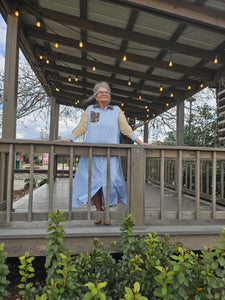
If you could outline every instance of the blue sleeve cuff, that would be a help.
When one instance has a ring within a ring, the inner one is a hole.
[[[129,138],[133,141],[137,139],[137,138],[136,134],[134,134]]]
[[[70,135],[71,140],[74,141],[76,138],[74,135]]]

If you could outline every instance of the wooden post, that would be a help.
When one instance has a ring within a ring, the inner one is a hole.
[[[145,123],[144,126],[144,142],[147,143],[148,143],[148,134],[149,132],[148,127],[148,123]]]
[[[18,41],[18,16],[8,14],[7,21],[6,53],[5,60],[5,76],[4,87],[3,110],[2,139],[16,139],[16,123],[17,101],[18,72],[18,58],[19,54]],[[1,162],[3,162],[0,167],[1,181],[1,186],[4,180],[3,180],[2,176],[8,179],[4,183],[5,187],[3,188],[1,187],[2,191],[1,196],[1,208],[5,210],[6,208],[6,197],[7,199],[7,219],[9,222],[10,216],[10,212],[8,211],[12,209],[13,186],[14,166],[14,153],[1,156]],[[9,202],[11,204],[10,209],[9,206]],[[8,169],[12,167],[12,170]],[[12,155],[12,157],[8,156]]]
[[[195,218],[198,219],[199,212],[200,208],[200,151],[197,151],[196,154],[195,172],[195,195],[196,199],[195,214]]]
[[[176,131],[176,145],[179,146],[183,146],[184,144],[184,101],[178,101],[177,104],[177,114]]]
[[[52,97],[51,100],[51,109],[50,126],[50,136],[49,134],[50,140],[53,140],[58,139],[58,131],[59,113],[59,104],[57,103],[56,102],[55,98]]]
[[[136,148],[132,148],[131,155],[131,212],[135,220],[135,225],[140,226],[144,224],[144,199],[145,177],[145,166],[146,156],[145,151],[143,148],[139,147],[134,147]]]

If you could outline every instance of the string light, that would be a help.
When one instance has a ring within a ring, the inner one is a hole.
[[[149,108],[148,107],[147,112],[149,112]]]
[[[39,29],[41,26],[41,22],[38,18],[37,20],[36,25]]]
[[[50,63],[49,59],[46,59],[46,64],[49,64]]]
[[[58,41],[54,44],[55,48],[58,48],[59,46],[59,45]]]
[[[146,105],[145,108],[146,109],[149,107]]]
[[[20,10],[16,9],[15,13],[14,13],[17,18],[19,15],[19,11]]]
[[[174,96],[173,92],[171,92],[170,97],[173,98]]]
[[[39,59],[42,60],[43,58],[42,54],[41,56],[40,54]]]
[[[82,48],[83,48],[83,44],[82,39],[79,43],[79,47]]]
[[[121,103],[122,108],[124,105],[124,103]]]
[[[155,114],[153,114],[153,117],[155,117]]]
[[[159,89],[161,93],[163,90],[163,85],[161,84],[160,88]]]
[[[146,117],[149,118],[149,115],[147,113]]]
[[[188,90],[191,90],[191,84],[189,82],[188,86]]]
[[[169,67],[172,67],[173,66],[172,53],[170,56],[169,63]]]
[[[78,82],[78,76],[76,76],[75,79],[76,82]]]
[[[203,88],[204,86],[203,82],[200,83],[200,88]]]
[[[219,63],[218,62],[218,58],[219,57],[215,56],[214,61],[215,64]]]
[[[79,103],[80,102],[78,98],[77,103]]]
[[[93,65],[92,70],[95,71],[96,71],[96,67],[97,66]]]
[[[169,103],[166,103],[167,108],[169,105]]]
[[[127,57],[126,54],[124,54],[123,59],[124,62],[127,61]]]
[[[71,82],[72,80],[71,76],[68,77],[68,82]]]

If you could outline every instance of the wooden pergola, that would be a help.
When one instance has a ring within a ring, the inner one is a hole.
[[[50,136],[52,140],[57,137],[58,129],[58,113],[60,104],[85,108],[83,101],[91,94],[94,83],[98,81],[106,81],[110,83],[112,91],[112,104],[121,106],[128,118],[141,120],[147,123],[151,120],[172,107],[177,105],[177,145],[183,145],[184,100],[189,98],[206,86],[216,86],[220,78],[225,75],[225,3],[221,0],[188,0],[184,1],[142,0],[119,1],[101,0],[72,0],[68,1],[52,0],[0,0],[0,11],[7,23],[7,38],[5,72],[3,127],[2,139],[14,139],[16,135],[17,80],[18,66],[18,51],[20,47],[50,98],[52,107]]]

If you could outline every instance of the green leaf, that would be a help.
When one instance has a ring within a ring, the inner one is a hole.
[[[130,295],[133,296],[133,292],[130,288],[126,287],[125,288],[125,292]]]
[[[139,293],[140,289],[140,285],[139,282],[135,282],[134,286],[134,290],[133,288],[135,294]]]
[[[165,296],[167,293],[167,288],[166,287],[162,287],[161,290],[162,296]]]
[[[181,285],[185,280],[185,277],[183,273],[181,271],[178,275],[178,280]]]
[[[105,287],[107,284],[107,282],[102,282],[97,284],[97,288],[101,289]]]
[[[95,288],[95,284],[91,282],[87,282],[89,283],[84,284],[84,286],[86,286],[90,289],[88,290],[93,290],[91,289]]]

